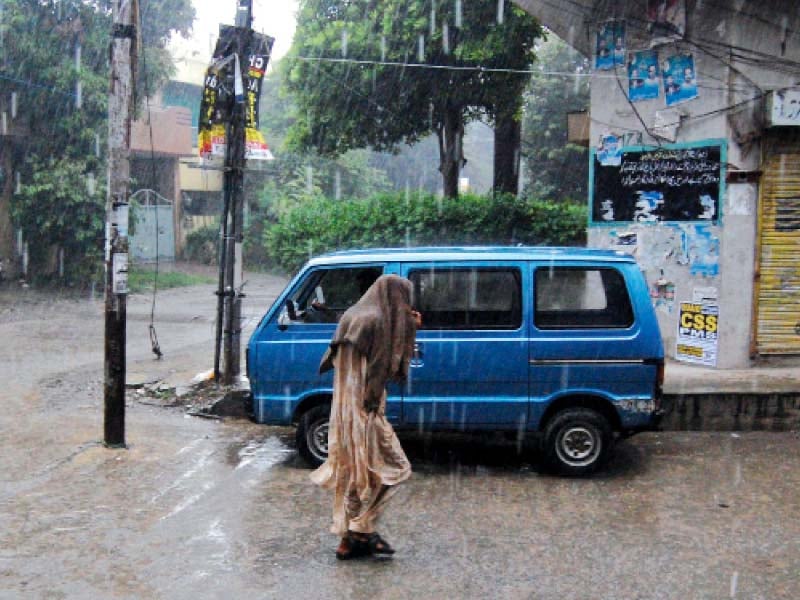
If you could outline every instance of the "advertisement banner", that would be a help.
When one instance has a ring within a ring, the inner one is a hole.
[[[241,34],[245,47],[249,48],[247,60],[240,61],[233,52],[236,38],[240,33],[235,27],[222,25],[213,57],[205,77],[198,128],[198,149],[202,158],[224,158],[226,148],[225,125],[230,119],[234,101],[244,102],[246,137],[246,159],[257,160],[270,160],[274,158],[258,128],[260,94],[274,39],[248,30]]]
[[[628,65],[629,91],[629,98],[632,102],[658,98],[660,85],[660,75],[658,59],[658,54],[654,51],[640,51],[642,52],[631,53]]]
[[[678,324],[678,333],[676,343],[676,359],[687,362],[709,366],[716,366],[717,360],[719,315],[719,308],[717,304],[708,302],[703,303],[681,302]]]

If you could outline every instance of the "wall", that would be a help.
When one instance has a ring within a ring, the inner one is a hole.
[[[682,39],[657,45],[660,60],[676,52],[693,55],[699,97],[666,109],[662,85],[658,98],[629,103],[627,65],[592,73],[591,144],[597,148],[602,134],[641,134],[640,143],[650,148],[671,142],[682,144],[718,139],[724,140],[727,166],[720,205],[721,217],[715,224],[709,220],[663,223],[590,223],[589,245],[633,251],[644,270],[651,288],[668,355],[675,356],[679,304],[714,290],[718,297],[719,325],[716,366],[724,369],[749,366],[753,311],[753,278],[756,265],[756,236],[758,221],[759,166],[762,158],[761,138],[764,134],[763,101],[764,93],[800,82],[800,14],[794,1],[780,0],[766,4],[686,1],[686,28]],[[653,40],[647,29],[647,1],[575,0],[565,9],[550,0],[514,0],[555,32],[583,52],[595,50],[595,33],[607,18],[626,18],[628,51],[649,49]],[[658,130],[659,137],[652,135],[659,119],[677,127]]]

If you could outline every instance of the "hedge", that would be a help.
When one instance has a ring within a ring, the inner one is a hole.
[[[523,199],[508,195],[464,195],[456,199],[444,199],[429,195],[395,193],[377,195],[366,199],[346,200],[317,199],[299,205],[265,230],[264,239],[268,253],[280,266],[290,272],[297,270],[309,257],[331,251],[356,248],[461,245],[585,245],[587,216],[585,206]]]

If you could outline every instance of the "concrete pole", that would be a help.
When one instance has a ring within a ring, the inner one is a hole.
[[[126,308],[128,256],[128,207],[130,176],[130,135],[133,106],[134,75],[133,70],[138,10],[138,0],[113,0],[113,24],[111,46],[111,75],[109,97],[108,182],[106,236],[105,335],[104,420],[104,442],[107,447],[118,448],[125,446],[126,315]]]

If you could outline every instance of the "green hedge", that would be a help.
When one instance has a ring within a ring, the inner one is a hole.
[[[186,241],[183,253],[186,260],[197,262],[208,265],[216,265],[218,261],[219,226],[214,225],[212,226],[206,226],[193,231],[186,236]]]
[[[286,214],[280,221],[265,230],[264,238],[268,253],[280,266],[290,272],[296,270],[311,256],[334,250],[371,247],[466,245],[585,245],[587,216],[585,206],[520,199],[510,195],[496,196],[463,195],[457,199],[444,199],[428,195],[384,194],[361,200],[343,200],[317,199],[300,205]]]

